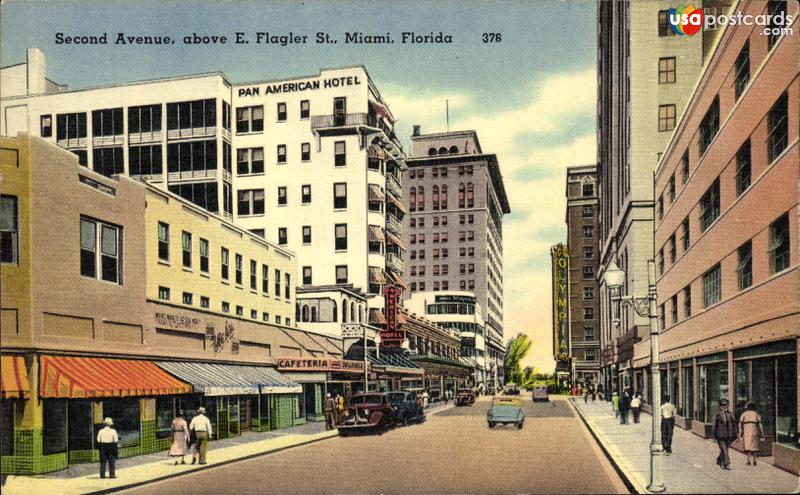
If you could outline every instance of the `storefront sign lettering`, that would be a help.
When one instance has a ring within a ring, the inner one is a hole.
[[[314,358],[308,359],[286,358],[277,360],[277,369],[287,371],[324,371],[333,372],[338,371],[340,372],[345,371],[359,372],[364,370],[364,363],[361,361],[348,360],[326,359],[323,358],[319,359]]]
[[[180,329],[187,329],[191,330],[199,328],[200,323],[200,319],[181,315],[161,312],[156,312],[154,317],[158,326]]]
[[[399,296],[399,288],[392,286],[388,286],[384,289],[386,322],[386,329],[380,333],[382,347],[396,347],[400,345],[405,338],[405,332],[398,328],[397,319],[397,300]]]
[[[312,90],[336,88],[347,86],[354,86],[361,85],[361,79],[357,76],[342,76],[344,77],[328,78],[319,80],[310,80],[294,82],[288,82],[268,84],[262,87],[258,86],[243,87],[238,89],[238,96],[241,97],[288,93]]]
[[[555,350],[556,358],[561,361],[568,361],[570,359],[565,338],[567,330],[569,271],[569,255],[568,248],[564,245],[560,243],[552,248],[553,280],[553,303]]]
[[[456,303],[473,304],[476,302],[475,298],[470,296],[450,295],[435,295],[435,303]]]
[[[235,330],[232,323],[225,322],[225,330],[215,334],[214,327],[211,325],[207,325],[206,332],[207,339],[211,341],[211,345],[214,352],[219,352],[227,342],[235,340]],[[237,340],[236,351],[233,353],[238,353],[238,342]],[[232,345],[232,351],[234,350]]]

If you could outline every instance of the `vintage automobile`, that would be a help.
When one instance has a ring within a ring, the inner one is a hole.
[[[455,405],[460,406],[471,405],[475,403],[475,397],[474,393],[471,389],[467,388],[458,389],[455,397]]]
[[[498,424],[515,424],[518,428],[522,430],[525,418],[522,400],[517,398],[495,398],[487,414],[488,427],[492,428]]]
[[[547,385],[534,385],[532,393],[532,400],[535,402],[541,401],[548,402],[549,398],[547,389]]]
[[[395,413],[395,419],[398,424],[406,425],[411,421],[415,421],[421,423],[425,421],[425,414],[420,400],[419,402],[415,394],[407,391],[393,391],[387,393],[391,405]]]
[[[520,393],[519,387],[514,383],[510,383],[506,385],[504,392],[505,395],[519,395]]]
[[[337,426],[340,436],[345,436],[349,434],[364,432],[381,432],[396,425],[396,415],[387,393],[367,393],[354,395],[350,400],[347,415],[343,416]]]

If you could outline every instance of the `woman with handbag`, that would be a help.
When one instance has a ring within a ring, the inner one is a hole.
[[[180,457],[180,464],[185,464],[184,456],[187,454],[189,446],[189,430],[188,425],[185,419],[183,410],[179,410],[177,415],[172,424],[172,432],[173,442],[168,455],[176,458],[175,465],[178,465],[177,457]]]

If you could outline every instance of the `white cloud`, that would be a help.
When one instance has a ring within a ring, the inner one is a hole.
[[[451,129],[473,129],[477,131],[484,153],[495,153],[498,157],[512,213],[504,224],[504,288],[505,338],[509,339],[518,332],[528,333],[535,342],[525,364],[538,366],[541,371],[552,371],[551,304],[549,249],[551,245],[565,240],[565,171],[567,166],[594,163],[596,159],[596,140],[594,130],[584,130],[576,135],[569,125],[595,121],[596,78],[594,69],[571,73],[553,74],[536,84],[531,83],[526,103],[507,109],[492,110],[481,107],[478,97],[464,92],[423,92],[390,86],[383,91],[394,115],[407,125],[422,124],[423,133],[444,131],[444,100],[449,99],[451,114]]]

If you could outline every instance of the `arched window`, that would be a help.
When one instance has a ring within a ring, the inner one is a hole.
[[[343,323],[347,323],[348,309],[348,304],[346,299],[345,299],[342,304],[342,321]]]
[[[350,307],[350,318],[351,322],[355,322],[356,321],[355,310],[355,305],[352,301]]]
[[[464,208],[465,206],[465,184],[460,182],[459,187],[459,208]]]
[[[449,148],[449,153],[452,154],[458,153],[458,151],[459,151],[457,146],[454,145]]]
[[[447,148],[443,146],[439,148],[438,152],[440,155],[447,154]]]
[[[409,194],[410,200],[410,211],[416,211],[416,205],[417,195],[416,188],[411,186]]]
[[[336,303],[334,301],[333,308],[333,313],[332,318],[333,322],[337,322],[338,318],[338,307]]]
[[[317,322],[317,308],[315,307],[311,307],[311,311],[310,315],[311,319],[311,322]]]
[[[432,209],[434,210],[438,210],[439,208],[439,187],[438,185],[434,185],[432,189],[432,204],[433,202]]]
[[[300,304],[298,303],[296,303],[296,309],[295,320],[300,320]]]
[[[428,154],[429,156],[433,156],[437,154],[437,151],[435,147],[431,147],[430,149],[429,147]]]
[[[417,199],[417,210],[420,211],[424,211],[425,208],[424,203],[424,188],[423,186],[419,186],[418,190]]]
[[[303,305],[302,308],[302,321],[304,322],[308,322],[309,320],[309,309],[308,305]]]
[[[441,187],[440,200],[440,209],[445,210],[447,209],[447,185],[442,185]]]
[[[360,304],[359,306],[358,315],[358,322],[361,323],[363,322],[363,308]]]
[[[470,208],[474,207],[474,188],[473,183],[469,182],[471,183],[467,183],[466,192],[467,192],[466,199],[466,203],[468,208]]]

